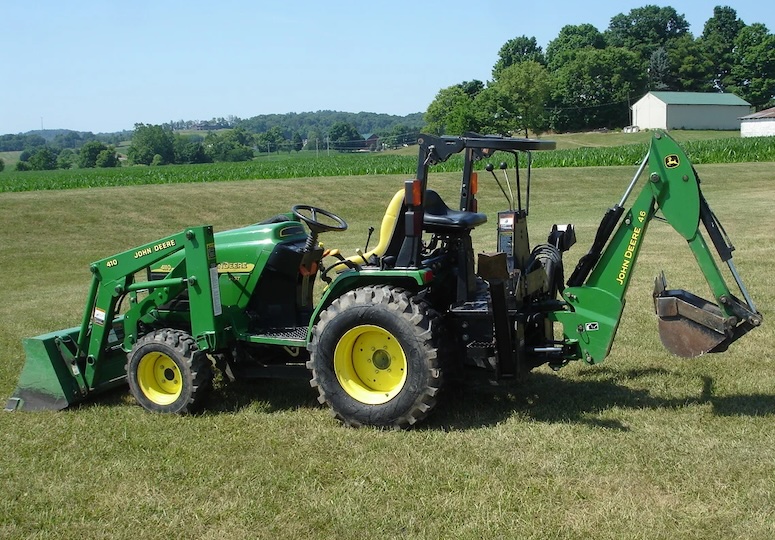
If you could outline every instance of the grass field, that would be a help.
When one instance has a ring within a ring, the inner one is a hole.
[[[775,284],[771,278],[772,249],[773,163],[699,166],[704,193],[737,246],[735,261],[764,317],[764,325],[732,346],[726,354],[687,360],[671,357],[660,345],[651,300],[652,278],[664,267],[670,285],[707,296],[707,289],[684,242],[664,223],[654,222],[647,234],[613,352],[602,366],[575,364],[555,373],[542,367],[522,386],[497,388],[475,383],[449,392],[423,427],[405,433],[346,429],[334,422],[305,381],[267,381],[218,386],[203,414],[183,418],[146,413],[123,391],[63,412],[0,414],[0,539],[164,538],[247,539],[300,538],[555,538],[636,539],[775,538],[775,325]],[[12,393],[22,362],[21,338],[78,324],[89,283],[89,262],[196,224],[209,223],[222,230],[253,222],[299,203],[314,204],[341,214],[351,224],[347,233],[323,235],[323,243],[349,253],[364,245],[368,225],[377,226],[386,204],[405,178],[397,175],[137,186],[0,194],[0,401]],[[540,242],[553,223],[576,223],[579,242],[566,257],[566,274],[590,244],[604,210],[617,201],[634,171],[632,167],[536,170],[531,198],[531,241]],[[481,207],[492,219],[474,233],[476,250],[494,249],[494,212],[503,206],[493,182],[480,179]],[[454,201],[459,183],[453,174],[432,175],[431,184],[449,202]]]

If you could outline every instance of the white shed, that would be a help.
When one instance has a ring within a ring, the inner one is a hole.
[[[741,137],[775,136],[775,107],[745,116],[741,117]]]
[[[650,128],[671,129],[736,130],[740,128],[740,118],[751,113],[751,104],[731,93],[669,92],[655,91],[648,93],[633,105],[633,124],[642,129]]]

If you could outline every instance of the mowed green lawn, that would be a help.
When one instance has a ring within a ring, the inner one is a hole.
[[[541,367],[521,386],[496,388],[477,383],[450,390],[426,423],[409,432],[344,429],[318,404],[306,381],[264,381],[217,386],[202,415],[183,417],[154,415],[143,410],[123,391],[68,411],[0,414],[0,538],[204,538],[208,539],[303,538],[565,538],[626,539],[649,538],[774,538],[775,534],[775,287],[772,277],[773,163],[699,166],[705,195],[736,244],[735,261],[764,317],[764,325],[733,345],[727,353],[689,360],[671,357],[659,344],[651,297],[654,276],[664,267],[670,286],[709,295],[686,244],[664,223],[654,221],[646,235],[616,343],[608,360],[600,366],[572,365],[556,373]],[[23,362],[21,338],[78,324],[90,277],[89,262],[199,223],[211,223],[220,231],[252,222],[306,202],[344,215],[351,227],[346,233],[323,235],[324,244],[350,253],[364,244],[369,225],[377,227],[387,202],[405,178],[386,176],[164,185],[0,194],[0,401],[11,395]],[[619,200],[634,168],[537,169],[531,194],[531,242],[542,242],[552,223],[575,223],[579,242],[566,256],[566,276],[590,244],[604,210]],[[492,218],[474,234],[476,251],[494,249],[495,212],[504,206],[494,182],[481,175],[481,206]],[[431,177],[431,184],[454,207],[459,180],[447,174]]]

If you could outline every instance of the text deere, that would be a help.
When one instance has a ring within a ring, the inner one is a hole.
[[[161,251],[171,247],[174,247],[176,244],[174,239],[168,240],[146,248],[141,249],[135,252],[134,257],[136,259],[152,254],[152,253]]]
[[[618,275],[616,281],[623,286],[631,265],[631,261],[633,257],[635,248],[636,248],[642,229],[639,227],[634,227],[629,243],[624,253],[624,258]]]

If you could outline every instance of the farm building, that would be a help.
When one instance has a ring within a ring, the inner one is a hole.
[[[643,129],[650,128],[673,129],[736,130],[740,128],[740,118],[751,113],[751,104],[731,93],[667,92],[655,91],[648,93],[633,105],[633,125]]]
[[[775,107],[745,116],[741,117],[741,137],[775,136]]]

